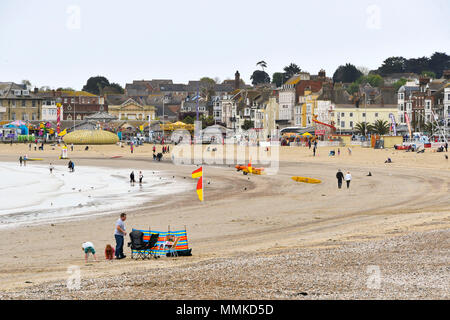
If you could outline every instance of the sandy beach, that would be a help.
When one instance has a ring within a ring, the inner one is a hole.
[[[110,262],[104,260],[103,251],[106,244],[114,244],[113,231],[117,213],[86,216],[50,223],[42,223],[0,229],[3,240],[0,245],[0,299],[253,299],[412,299],[416,298],[448,299],[450,292],[450,165],[442,153],[434,153],[428,150],[423,154],[392,150],[376,150],[353,147],[351,155],[342,147],[340,156],[328,157],[329,147],[319,148],[316,158],[312,156],[312,150],[302,147],[281,147],[279,154],[279,169],[277,175],[245,176],[235,170],[233,165],[205,165],[205,203],[198,202],[191,173],[196,165],[174,165],[168,156],[161,162],[152,161],[152,145],[144,145],[131,154],[129,149],[116,146],[92,146],[89,151],[84,151],[84,146],[76,146],[70,157],[78,167],[100,167],[115,170],[142,170],[145,177],[155,174],[162,178],[192,184],[189,190],[152,198],[142,204],[128,206],[124,211],[128,213],[127,230],[150,227],[161,230],[187,228],[189,243],[193,256],[143,261],[130,260],[129,248],[125,248],[128,259]],[[68,160],[58,160],[61,150],[47,146],[45,151],[28,151],[28,145],[0,145],[0,162],[18,164],[18,156],[26,154],[31,158],[42,158],[43,162],[28,162],[27,166],[52,164],[65,167]],[[98,250],[100,262],[84,264],[81,242],[92,241]],[[79,266],[81,270],[81,290],[71,291],[66,288],[69,266]],[[351,172],[353,178],[350,189],[338,189],[335,176],[338,169]],[[319,185],[297,183],[291,180],[292,175],[322,179]],[[373,265],[379,270],[380,282],[376,289],[367,284]],[[388,156],[394,163],[384,164]]]

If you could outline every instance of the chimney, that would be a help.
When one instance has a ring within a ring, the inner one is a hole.
[[[34,90],[34,94],[38,94],[39,91],[37,87],[35,87]]]
[[[236,90],[240,88],[240,75],[239,71],[236,71],[235,75],[235,79],[234,88]]]
[[[320,78],[321,78],[325,79],[326,77],[326,71],[323,69],[321,69],[318,74]]]

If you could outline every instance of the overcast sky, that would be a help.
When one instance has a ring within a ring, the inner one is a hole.
[[[407,58],[431,55],[435,51],[450,53],[450,0],[387,0],[319,0],[313,1],[291,0],[250,1],[186,0],[157,1],[149,0],[0,0],[0,81],[20,81],[28,78],[34,86],[71,87],[80,90],[90,76],[101,75],[124,86],[129,81],[141,79],[172,79],[176,82],[185,82],[207,76],[223,80],[233,78],[237,69],[248,84],[258,61],[265,60],[268,65],[267,72],[271,75],[292,62],[298,64],[302,69],[315,74],[323,67],[330,76],[339,65],[349,62],[372,69],[376,68],[389,56],[401,55]]]

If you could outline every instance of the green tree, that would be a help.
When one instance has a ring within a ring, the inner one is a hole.
[[[89,78],[86,84],[83,88],[82,90],[96,95],[100,95],[104,88],[110,86],[110,83],[108,79],[102,76],[95,76],[97,77],[93,77]]]
[[[352,83],[358,79],[363,75],[362,72],[357,69],[354,65],[347,63],[346,65],[342,66],[342,65],[338,67],[333,76],[333,81],[336,82]]]
[[[425,70],[429,70],[430,59],[426,57],[423,57],[419,58],[412,58],[407,60],[406,63],[405,68],[405,72],[409,72],[419,74]]]
[[[285,79],[287,80],[296,74],[301,72],[301,70],[299,66],[294,63],[291,63],[291,64],[287,66],[284,68],[285,74]]]
[[[357,133],[362,135],[366,135],[369,133],[373,132],[373,130],[372,125],[369,124],[364,122],[360,122],[355,125],[354,130]]]
[[[434,72],[430,71],[422,71],[421,74],[423,76],[428,77],[432,79],[436,79],[436,74]]]
[[[280,72],[277,72],[273,74],[272,79],[272,83],[276,85],[277,87],[281,87],[285,81],[285,74]]]
[[[429,70],[435,73],[437,78],[441,78],[443,74],[443,71],[446,70],[450,69],[450,56],[445,53],[436,52],[431,56],[429,64]]]
[[[266,71],[263,69],[267,68],[267,63],[264,61],[259,61],[256,65],[261,67],[263,72]]]
[[[111,83],[109,86],[105,86],[103,89],[103,94],[124,94],[124,90],[123,87],[119,84],[115,83]]]
[[[242,129],[244,130],[248,130],[254,128],[254,122],[250,120],[245,120],[243,126],[242,124]]]
[[[257,70],[255,70],[250,79],[252,80],[252,84],[255,85],[261,84],[270,83],[270,77],[265,71]]]
[[[396,92],[403,86],[407,83],[407,80],[403,78],[401,78],[401,79],[396,82],[395,82],[393,86],[394,86]]]
[[[346,89],[348,93],[352,95],[359,91],[359,84],[356,82],[354,82]]]
[[[406,61],[408,60],[403,57],[392,57],[385,59],[381,67],[378,68],[377,73],[383,76],[385,76],[394,73],[401,73],[405,72],[406,68]]]
[[[372,126],[371,124],[372,130],[372,132],[380,135],[384,135],[388,133],[389,133],[390,127],[389,123],[385,120],[383,120],[379,119],[381,120],[376,120],[374,124]]]
[[[384,84],[384,80],[380,75],[372,74],[370,76],[369,74],[366,78],[367,83],[368,83],[373,87],[382,87]]]
[[[206,101],[210,101],[212,96],[215,95],[215,89],[216,81],[213,79],[208,77],[204,77],[200,79],[201,92],[202,96],[206,97]]]

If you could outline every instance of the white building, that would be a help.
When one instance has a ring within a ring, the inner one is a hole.
[[[401,124],[406,124],[405,114],[406,112],[411,122],[412,116],[412,98],[413,92],[419,91],[420,88],[416,82],[412,81],[407,83],[399,89],[398,94],[398,122]]]
[[[57,108],[55,99],[45,99],[47,100],[43,100],[42,107],[42,121],[57,121]],[[63,109],[61,106],[61,116],[60,118],[62,121],[63,117]]]

